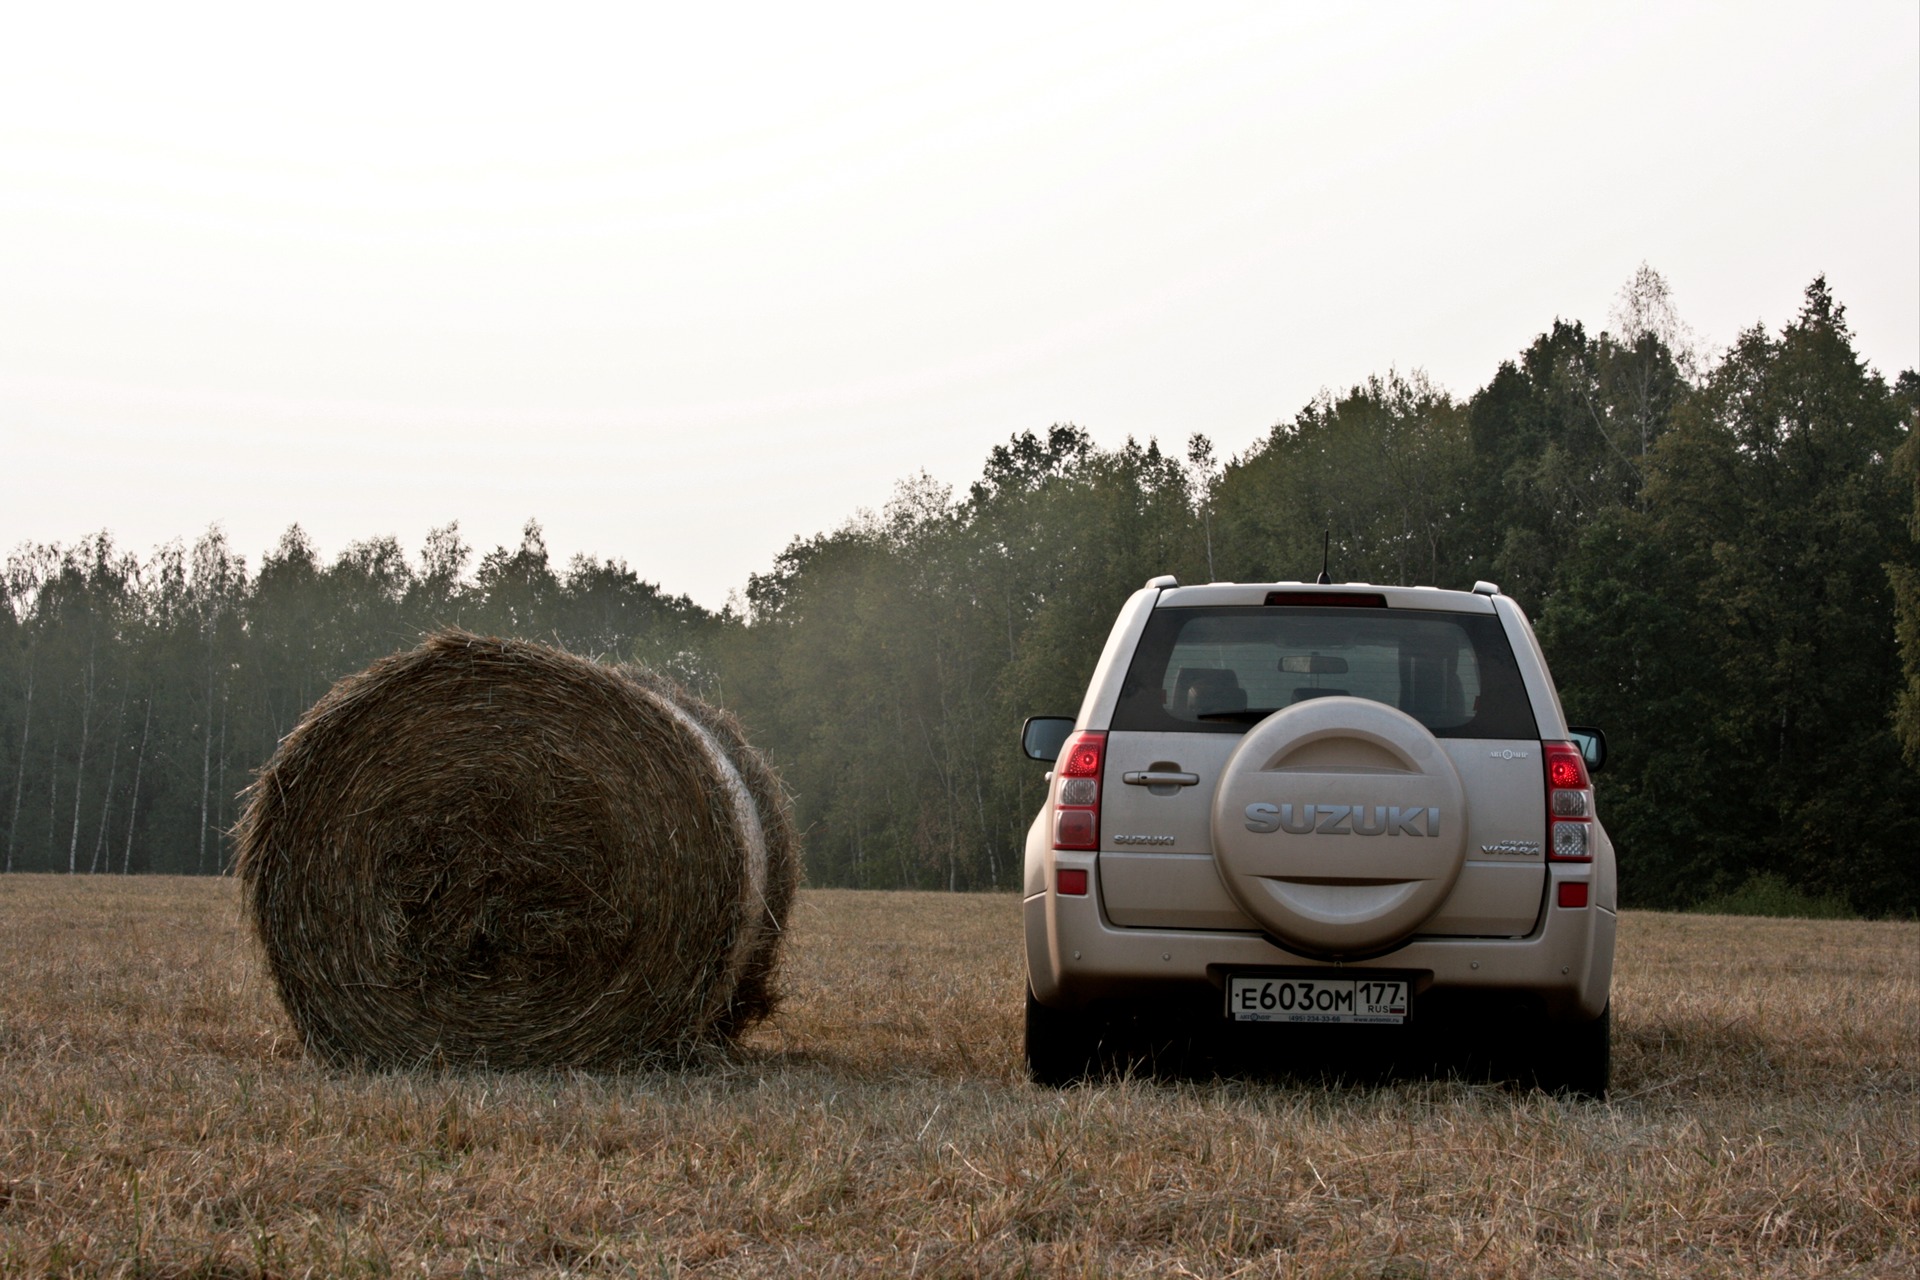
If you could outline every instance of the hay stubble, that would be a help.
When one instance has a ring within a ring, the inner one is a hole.
[[[328,1069],[306,1059],[247,947],[231,882],[5,877],[0,891],[0,1274],[878,1274],[1490,1276],[1911,1275],[1920,1256],[1920,1086],[1912,1052],[1920,1022],[1917,926],[1634,915],[1622,922],[1617,1099],[1597,1105],[1453,1082],[1133,1081],[1055,1094],[1018,1080],[1018,907],[1010,898],[812,891],[794,904],[786,1005],[726,1063],[695,1072],[410,1074]]]

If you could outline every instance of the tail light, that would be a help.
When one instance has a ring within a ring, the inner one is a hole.
[[[1548,856],[1552,861],[1587,862],[1593,857],[1593,794],[1585,763],[1578,747],[1571,742],[1542,742],[1545,767],[1548,826]]]
[[[1098,818],[1100,798],[1100,780],[1104,758],[1105,732],[1084,731],[1072,735],[1065,745],[1056,771],[1054,811],[1054,848],[1064,850],[1096,850],[1098,846]]]

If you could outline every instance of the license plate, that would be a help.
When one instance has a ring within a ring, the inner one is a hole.
[[[1260,1022],[1395,1024],[1406,1021],[1409,985],[1403,980],[1395,980],[1234,976],[1228,980],[1228,1017],[1233,1020]]]

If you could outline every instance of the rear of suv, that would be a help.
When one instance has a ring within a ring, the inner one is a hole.
[[[1617,889],[1613,848],[1596,815],[1589,773],[1604,761],[1604,736],[1568,727],[1534,632],[1517,604],[1486,582],[1467,592],[1358,584],[1179,584],[1159,577],[1128,599],[1112,630],[1076,719],[1034,717],[1022,732],[1028,755],[1053,762],[1047,802],[1027,834],[1024,875],[1028,1071],[1042,1083],[1068,1083],[1094,1070],[1121,1014],[1145,1006],[1234,1023],[1305,1023],[1435,1030],[1454,1020],[1523,1050],[1528,1074],[1548,1088],[1602,1097],[1607,1089]]]

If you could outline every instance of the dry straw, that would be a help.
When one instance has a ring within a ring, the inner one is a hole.
[[[330,1061],[373,1065],[598,1066],[674,1058],[729,1041],[773,1009],[779,944],[800,871],[795,834],[780,783],[731,718],[650,671],[596,664],[544,646],[446,631],[337,683],[285,739],[250,788],[237,830],[238,866],[253,924],[284,1004],[312,1052]]]

